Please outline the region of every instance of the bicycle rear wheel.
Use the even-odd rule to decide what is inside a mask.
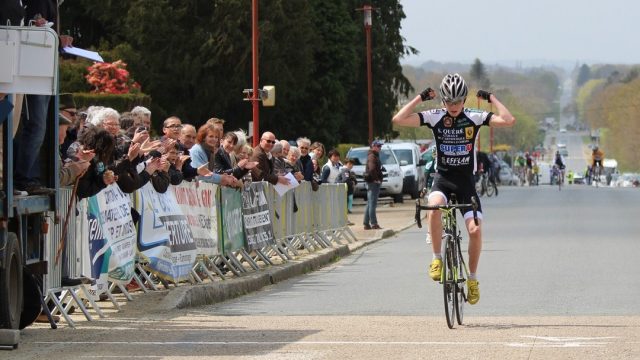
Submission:
[[[455,285],[455,297],[456,319],[458,324],[461,325],[463,324],[464,314],[464,308],[466,300],[465,289],[465,285],[466,281],[465,277],[464,262],[460,248],[459,242],[455,252],[456,254],[454,263],[455,263],[456,280]]]
[[[445,313],[448,326],[451,330],[454,326],[454,322],[456,287],[454,282],[453,267],[453,248],[451,245],[451,235],[446,233],[445,237],[446,241],[443,241],[444,250],[443,261],[443,293],[444,297]]]

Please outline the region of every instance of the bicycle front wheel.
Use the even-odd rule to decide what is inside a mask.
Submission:
[[[443,267],[442,271],[444,303],[445,307],[445,313],[448,326],[451,330],[454,326],[454,322],[456,287],[454,279],[453,255],[453,246],[451,246],[452,238],[450,234],[446,234],[445,237],[446,241],[443,241],[444,250],[443,261]]]

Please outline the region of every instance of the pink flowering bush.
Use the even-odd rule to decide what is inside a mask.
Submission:
[[[126,69],[127,64],[120,60],[118,60],[112,63],[95,63],[87,68],[88,72],[85,78],[92,87],[91,93],[110,94],[124,94],[138,92],[140,91],[140,85],[131,78],[129,73]]]

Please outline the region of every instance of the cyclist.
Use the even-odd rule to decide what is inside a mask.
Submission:
[[[533,170],[532,168],[533,174],[533,179],[534,183],[536,186],[539,185],[539,166],[536,160],[533,164]]]
[[[592,167],[591,165],[592,172],[596,172],[596,165],[599,165],[599,173],[602,174],[603,165],[602,162],[604,158],[604,152],[600,149],[599,149],[598,145],[594,145],[592,151]],[[598,181],[601,179],[595,179]]]
[[[479,300],[480,294],[476,275],[482,246],[481,233],[481,223],[482,215],[480,203],[476,193],[473,176],[477,162],[475,148],[475,141],[481,126],[506,127],[511,126],[515,123],[515,119],[507,108],[491,92],[479,90],[476,96],[494,104],[498,114],[464,107],[468,92],[468,88],[463,78],[458,74],[448,74],[443,79],[438,90],[444,107],[415,113],[414,109],[421,102],[435,98],[436,94],[433,89],[427,88],[402,108],[393,118],[393,122],[398,125],[411,127],[426,126],[432,130],[436,142],[437,166],[432,190],[428,197],[428,204],[432,206],[445,205],[452,193],[456,193],[458,201],[462,203],[470,203],[473,196],[478,202],[478,226],[474,222],[472,209],[463,209],[463,214],[470,241],[468,250],[469,254],[470,275],[467,283],[469,304],[475,304]],[[442,268],[441,246],[442,238],[442,221],[440,211],[432,211],[428,218],[432,241],[433,259],[430,266],[429,275],[435,281],[440,281]]]
[[[525,167],[526,163],[525,158],[522,154],[523,153],[518,153],[514,161],[514,168],[517,175],[520,180],[521,185],[524,185],[525,179]]]
[[[533,159],[529,153],[530,152],[525,152],[525,156],[526,172],[525,171],[526,176],[526,180],[529,186],[531,186],[533,175]]]
[[[558,168],[559,172],[559,177],[558,181],[562,183],[564,182],[564,173],[565,165],[564,160],[562,156],[559,151],[556,151],[555,156],[554,165]]]

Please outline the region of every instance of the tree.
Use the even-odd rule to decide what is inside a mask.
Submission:
[[[187,2],[172,0],[91,1],[77,0],[71,7],[65,3],[61,8],[63,28],[71,29],[79,46],[99,49],[107,61],[123,60],[143,91],[152,97],[152,118],[157,128],[165,116],[178,115],[184,122],[199,125],[212,116],[224,118],[228,129],[246,128],[252,118],[250,104],[243,100],[242,90],[251,87],[251,8],[247,0],[196,0]],[[329,146],[343,141],[364,142],[367,136],[365,59],[362,14],[354,9],[363,6],[359,0],[311,2],[306,0],[273,0],[260,3],[259,86],[276,85],[277,101],[275,108],[260,108],[260,130],[271,130],[280,138],[292,139],[302,135],[324,142]],[[403,75],[399,60],[404,55],[417,52],[413,48],[405,46],[399,31],[404,14],[398,0],[379,0],[372,5],[376,8],[373,30],[374,115],[376,135],[381,136],[390,130],[390,118],[395,111],[399,95],[406,96],[413,88]]]
[[[473,85],[481,89],[490,89],[491,83],[486,72],[484,65],[480,60],[481,59],[476,58],[470,70],[470,76],[474,83]]]
[[[583,85],[588,81],[591,79],[591,71],[590,67],[586,64],[583,64],[580,68],[577,76],[576,83],[577,87],[581,87]]]

